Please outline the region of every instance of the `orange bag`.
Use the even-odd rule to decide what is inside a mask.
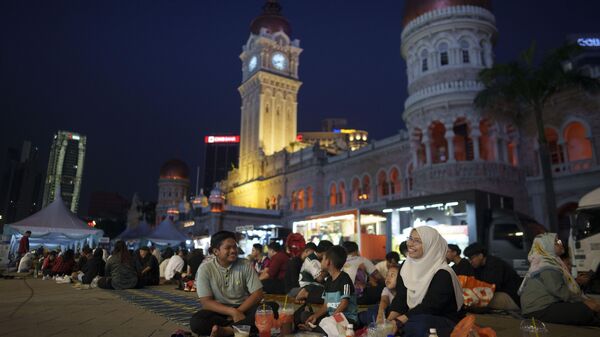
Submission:
[[[472,276],[459,275],[458,278],[461,286],[463,290],[464,305],[468,307],[486,307],[491,300],[494,294],[496,288],[494,284],[490,284],[479,280]]]
[[[497,337],[496,333],[493,329],[489,328],[481,328],[475,325],[475,315],[468,315],[458,323],[453,330],[450,337],[468,337],[472,336],[487,337]],[[472,334],[471,332],[476,332],[476,334]]]

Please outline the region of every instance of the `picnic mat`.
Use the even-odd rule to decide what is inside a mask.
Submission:
[[[130,303],[154,313],[164,317],[173,322],[189,328],[190,319],[200,308],[198,300],[189,296],[181,295],[150,288],[132,289],[113,291],[124,300]]]

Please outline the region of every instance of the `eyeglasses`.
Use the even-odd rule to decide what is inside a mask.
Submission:
[[[559,239],[555,241],[555,245],[561,245],[562,247],[563,243],[562,240]]]
[[[414,239],[413,237],[409,236],[407,240],[408,241],[414,244],[421,245],[422,243],[422,241],[418,239]]]

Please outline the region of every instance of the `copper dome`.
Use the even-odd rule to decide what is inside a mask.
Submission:
[[[283,31],[289,36],[291,36],[291,26],[287,19],[281,14],[282,7],[277,0],[268,0],[263,7],[263,13],[254,19],[250,25],[250,29],[252,33],[258,35],[260,32],[261,28],[266,28],[269,33],[275,33],[279,31]]]
[[[403,22],[403,26],[405,26],[414,19],[428,12],[438,9],[456,6],[475,6],[487,9],[491,11],[492,9],[492,0],[407,0],[405,6]]]
[[[160,170],[160,179],[189,179],[189,170],[187,165],[182,161],[178,159],[171,159],[163,164]]]

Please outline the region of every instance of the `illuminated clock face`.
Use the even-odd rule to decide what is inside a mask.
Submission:
[[[252,56],[252,57],[249,61],[248,65],[248,69],[251,73],[256,67],[258,62],[257,61],[257,56]]]
[[[274,53],[272,57],[272,64],[276,69],[281,70],[285,69],[287,65],[287,60],[285,56],[281,53]]]

